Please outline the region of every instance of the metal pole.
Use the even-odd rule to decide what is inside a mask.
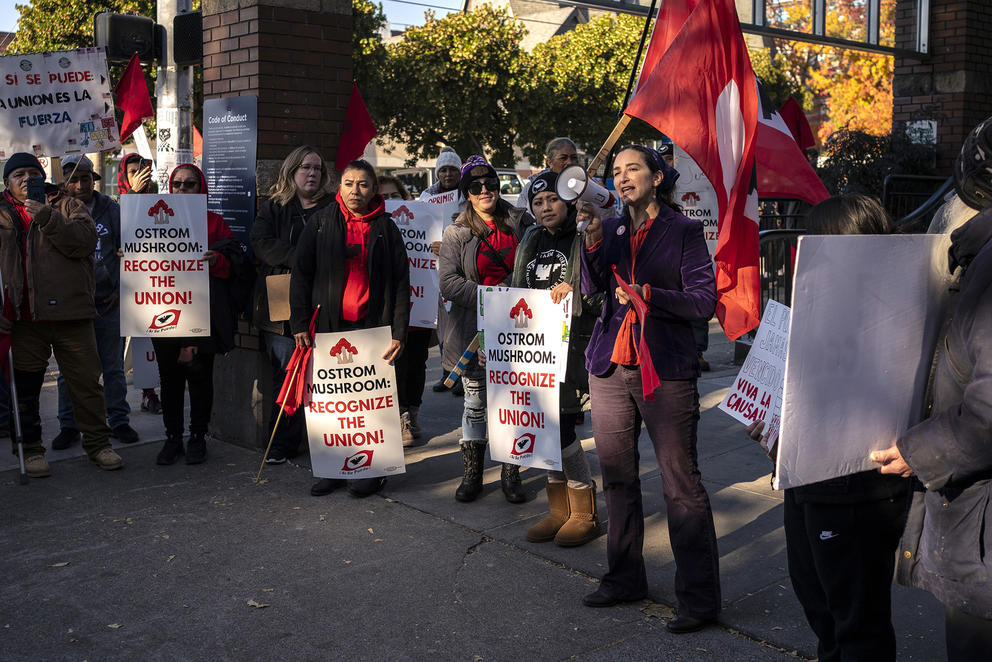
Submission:
[[[173,22],[176,15],[189,12],[192,8],[191,0],[159,0],[157,7],[157,22],[166,29],[166,42],[158,64],[158,75],[156,85],[157,108],[156,112],[157,132],[155,179],[163,192],[168,191],[168,176],[178,163],[192,162],[192,72],[190,67],[176,67],[172,57],[174,41]]]
[[[652,0],[648,13],[646,17],[644,26],[628,82],[625,94],[618,116],[618,120],[629,102],[638,68],[651,21],[656,6],[657,0]]]

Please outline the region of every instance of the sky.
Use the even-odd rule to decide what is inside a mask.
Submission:
[[[410,25],[421,25],[424,21],[424,12],[433,9],[438,16],[442,16],[450,12],[459,10],[462,5],[461,0],[381,0],[383,7],[393,30],[400,30]],[[15,32],[18,15],[15,4],[29,4],[30,0],[0,0],[0,31]]]

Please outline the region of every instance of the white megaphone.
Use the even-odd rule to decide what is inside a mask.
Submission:
[[[561,171],[557,179],[556,192],[559,198],[567,203],[577,200],[582,200],[590,202],[597,207],[605,209],[611,208],[614,203],[614,198],[611,192],[590,178],[583,167],[576,164],[567,167]]]

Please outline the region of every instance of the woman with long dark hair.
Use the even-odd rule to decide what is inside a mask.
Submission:
[[[461,168],[459,190],[467,199],[466,209],[443,233],[439,262],[440,294],[452,304],[444,330],[442,366],[445,371],[450,371],[477,334],[477,285],[505,285],[510,282],[516,248],[526,229],[534,220],[524,210],[513,207],[500,198],[500,186],[496,170],[482,156],[471,156]],[[463,479],[455,494],[457,501],[474,501],[481,493],[485,449],[488,442],[485,374],[475,354],[463,373],[464,401],[461,447],[464,464]],[[521,484],[518,465],[502,464],[501,485],[505,498],[512,503],[521,503],[526,500]]]
[[[606,292],[602,314],[595,327],[585,356],[589,374],[593,427],[608,514],[608,569],[597,591],[583,598],[586,605],[598,608],[646,597],[648,586],[642,551],[644,528],[637,442],[642,421],[646,427],[661,470],[671,545],[676,563],[675,586],[679,614],[666,625],[674,634],[695,631],[716,619],[721,607],[717,544],[711,507],[698,469],[696,449],[699,401],[696,381],[700,373],[691,322],[711,317],[716,305],[715,279],[701,224],[682,215],[670,198],[678,173],[654,150],[634,144],[619,150],[613,164],[614,184],[626,209],[621,217],[603,221],[600,232],[588,231],[583,254],[583,292]],[[644,318],[638,318],[627,291],[620,286],[618,275],[647,306]],[[660,384],[649,391],[643,384],[656,373]]]

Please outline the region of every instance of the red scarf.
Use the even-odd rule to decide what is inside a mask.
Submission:
[[[637,314],[634,306],[630,305],[618,332],[612,354],[611,361],[619,365],[640,365],[640,356],[634,338],[632,326],[637,322]],[[632,233],[630,238],[631,250],[631,283],[634,283],[634,266],[639,252],[653,223],[654,219],[648,219],[636,232]],[[646,286],[644,290],[644,301],[650,301],[650,287]]]

